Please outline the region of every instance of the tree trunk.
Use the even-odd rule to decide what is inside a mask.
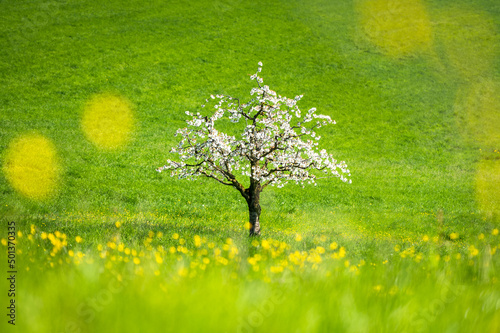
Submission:
[[[249,203],[249,220],[250,224],[249,233],[250,236],[259,236],[260,234],[260,218],[261,208],[257,200],[257,203],[253,203],[253,204]]]
[[[247,202],[249,209],[249,224],[250,222],[249,235],[252,236],[260,236],[260,216],[261,212],[260,201],[260,193],[262,190],[260,184],[252,184],[252,185],[248,190],[248,195]]]

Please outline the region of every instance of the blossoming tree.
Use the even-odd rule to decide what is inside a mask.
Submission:
[[[251,76],[251,80],[256,80],[257,86],[250,91],[252,99],[246,103],[241,103],[239,99],[224,95],[210,96],[210,100],[206,99],[207,105],[213,102],[215,110],[211,115],[194,114],[188,111],[185,113],[192,118],[187,121],[188,126],[177,130],[176,135],[181,137],[179,144],[170,151],[179,155],[178,161],[167,160],[167,164],[156,171],[171,170],[173,176],[191,179],[201,176],[211,178],[224,185],[235,187],[247,202],[249,211],[250,236],[260,235],[260,194],[268,185],[282,187],[291,181],[304,185],[304,183],[315,184],[316,174],[310,171],[319,170],[332,174],[345,182],[351,182],[344,175],[350,175],[345,162],[338,162],[325,150],[319,150],[318,145],[320,138],[314,130],[326,125],[334,123],[329,116],[316,114],[316,108],[312,108],[304,115],[296,104],[303,96],[297,96],[293,99],[281,96],[267,86],[259,75],[263,67],[260,61],[257,73]],[[231,135],[218,131],[215,124],[220,125],[223,120],[241,124],[242,133]],[[246,178],[248,182],[241,181]]]

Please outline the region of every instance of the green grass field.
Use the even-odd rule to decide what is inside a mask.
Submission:
[[[2,295],[2,332],[175,332],[500,332],[499,254],[500,240],[500,2],[493,0],[457,1],[416,0],[298,1],[108,1],[102,4],[85,0],[44,2],[43,1],[0,1],[0,161],[0,196]],[[254,83],[250,78],[261,60],[264,64],[262,75],[270,88],[285,96],[305,95],[299,104],[302,110],[315,107],[338,123],[320,129],[320,146],[350,166],[352,185],[333,178],[320,179],[317,186],[268,187],[262,194],[261,237],[249,239],[245,225],[248,219],[247,205],[237,191],[208,179],[180,180],[154,170],[173,157],[168,150],[178,142],[174,132],[185,125],[185,111],[202,112],[201,105],[210,94],[226,94],[247,100]],[[15,298],[8,294],[9,222],[15,222]],[[106,114],[115,105],[127,111],[117,122]],[[9,303],[16,300],[16,326],[8,324]]]

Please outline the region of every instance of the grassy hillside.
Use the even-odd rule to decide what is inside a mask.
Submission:
[[[300,331],[367,331],[362,328],[401,331],[387,321],[389,309],[411,312],[426,301],[415,296],[411,305],[403,304],[408,296],[384,294],[385,305],[355,307],[366,293],[352,288],[365,284],[390,290],[395,278],[406,278],[408,283],[399,287],[417,294],[436,294],[449,283],[449,273],[459,276],[452,283],[467,285],[461,295],[475,305],[484,304],[473,293],[497,289],[495,269],[484,274],[484,262],[498,269],[498,258],[492,257],[498,244],[499,210],[498,174],[500,157],[499,124],[500,69],[500,4],[496,1],[410,1],[404,4],[394,1],[198,1],[108,1],[104,3],[77,1],[0,1],[0,153],[2,168],[0,187],[2,224],[14,220],[21,233],[19,261],[30,270],[21,276],[37,296],[29,296],[28,287],[19,286],[23,310],[41,320],[39,327],[32,323],[28,331],[56,329],[72,331],[63,320],[51,326],[40,302],[48,298],[48,310],[74,306],[106,287],[110,277],[134,271],[125,263],[110,274],[104,265],[115,249],[99,259],[109,242],[144,250],[154,264],[154,251],[143,240],[154,239],[154,246],[183,246],[172,236],[179,233],[195,251],[193,236],[198,235],[222,249],[229,237],[239,248],[237,259],[224,269],[222,276],[249,275],[241,265],[261,250],[268,269],[275,263],[269,249],[246,240],[247,205],[237,191],[203,178],[192,182],[154,171],[173,155],[167,153],[176,142],[175,131],[186,123],[185,110],[202,112],[200,106],[210,94],[221,93],[248,99],[253,82],[248,79],[262,60],[265,83],[280,94],[291,97],[302,93],[301,110],[315,107],[338,123],[321,129],[321,146],[349,165],[353,184],[345,184],[333,178],[321,179],[316,187],[267,188],[262,195],[262,238],[285,243],[283,255],[325,247],[327,256],[332,241],[344,247],[351,265],[337,259],[324,260],[318,274],[311,268],[299,274],[299,286],[311,293],[287,298],[258,329],[280,331],[278,323],[290,317],[304,318],[311,326],[296,326]],[[164,276],[178,259],[165,257],[164,269],[146,269],[142,279],[134,277],[117,303],[127,304],[140,295],[153,295],[162,284],[174,300],[168,318],[176,318],[177,328],[191,316],[200,318],[185,330],[208,326],[212,330],[235,330],[237,319],[224,320],[224,311],[210,317],[199,304],[183,315],[178,310],[207,294],[207,304],[223,304],[240,314],[248,310],[254,289],[265,295],[278,289],[259,275],[228,285],[227,295],[220,296],[219,269],[201,278],[178,281],[177,291]],[[152,318],[154,311],[144,318],[122,315],[136,312],[117,306],[98,312],[80,331],[131,330],[141,320],[162,324]],[[111,99],[129,111],[129,118],[119,122],[98,118],[85,123],[90,110],[105,110]],[[393,267],[363,273],[353,282],[342,270],[362,261],[379,265],[394,256]],[[402,259],[398,253],[412,247],[429,261],[429,276]],[[454,273],[446,260],[433,263],[431,258],[462,253],[461,266]],[[462,331],[452,322],[466,310],[454,303],[450,322],[441,321],[443,330]],[[474,312],[492,332],[498,324],[498,309],[483,316]],[[164,297],[141,298],[140,308],[166,307]],[[87,268],[73,268],[76,251],[95,259]],[[51,287],[61,283],[71,290],[84,286],[70,301]],[[112,131],[114,135],[96,143],[89,132],[93,125],[100,132]],[[67,236],[67,245],[57,245],[58,236],[49,241],[47,234],[57,231]],[[340,306],[353,310],[327,321],[326,317]],[[336,284],[327,277],[333,274],[346,292],[335,298]],[[416,282],[427,277],[440,283],[421,286]],[[486,259],[476,260],[472,246],[478,247]],[[379,318],[373,326],[363,326],[367,318]],[[104,105],[95,106],[96,96],[105,96]],[[300,310],[294,303],[309,304],[309,310]],[[189,263],[196,251],[177,262]],[[106,316],[124,323],[111,325]],[[61,315],[72,322],[73,312]],[[378,294],[366,304],[380,302]],[[0,238],[7,240],[7,231],[1,231]],[[297,281],[284,287],[297,288]],[[74,243],[78,235],[85,241]],[[464,327],[474,327],[474,319]]]

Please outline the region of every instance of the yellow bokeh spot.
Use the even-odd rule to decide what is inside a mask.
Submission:
[[[490,160],[484,159],[479,163],[476,178],[476,194],[478,203],[481,210],[489,216],[492,215],[496,215],[500,214],[500,160]]]
[[[459,127],[464,137],[475,143],[479,143],[483,150],[490,149],[492,152],[500,146],[500,84],[493,80],[484,79],[473,83],[459,90],[455,106],[455,111],[457,118]]]
[[[390,56],[399,57],[409,55],[421,51],[427,50],[431,44],[432,38],[430,21],[424,4],[419,0],[409,0],[405,1],[393,0],[365,0],[359,2],[358,9],[362,31],[367,38],[384,53]]]
[[[110,150],[119,148],[125,145],[130,139],[134,126],[134,116],[131,108],[131,104],[124,98],[114,94],[108,93],[104,93],[93,96],[85,106],[81,124],[83,131],[88,139],[90,141],[98,147],[103,149]]]
[[[55,148],[51,141],[43,136],[38,134],[26,134],[12,141],[7,149],[3,165],[3,171],[6,177],[14,189],[23,195],[31,199],[38,200],[46,199],[55,193],[60,179],[60,167]]]
[[[499,51],[499,40],[496,27],[494,20],[484,13],[476,12],[472,10],[455,7],[448,7],[436,15],[435,30],[436,40],[440,47],[444,50],[446,59],[465,79],[472,79],[489,73],[493,67],[498,57]]]

